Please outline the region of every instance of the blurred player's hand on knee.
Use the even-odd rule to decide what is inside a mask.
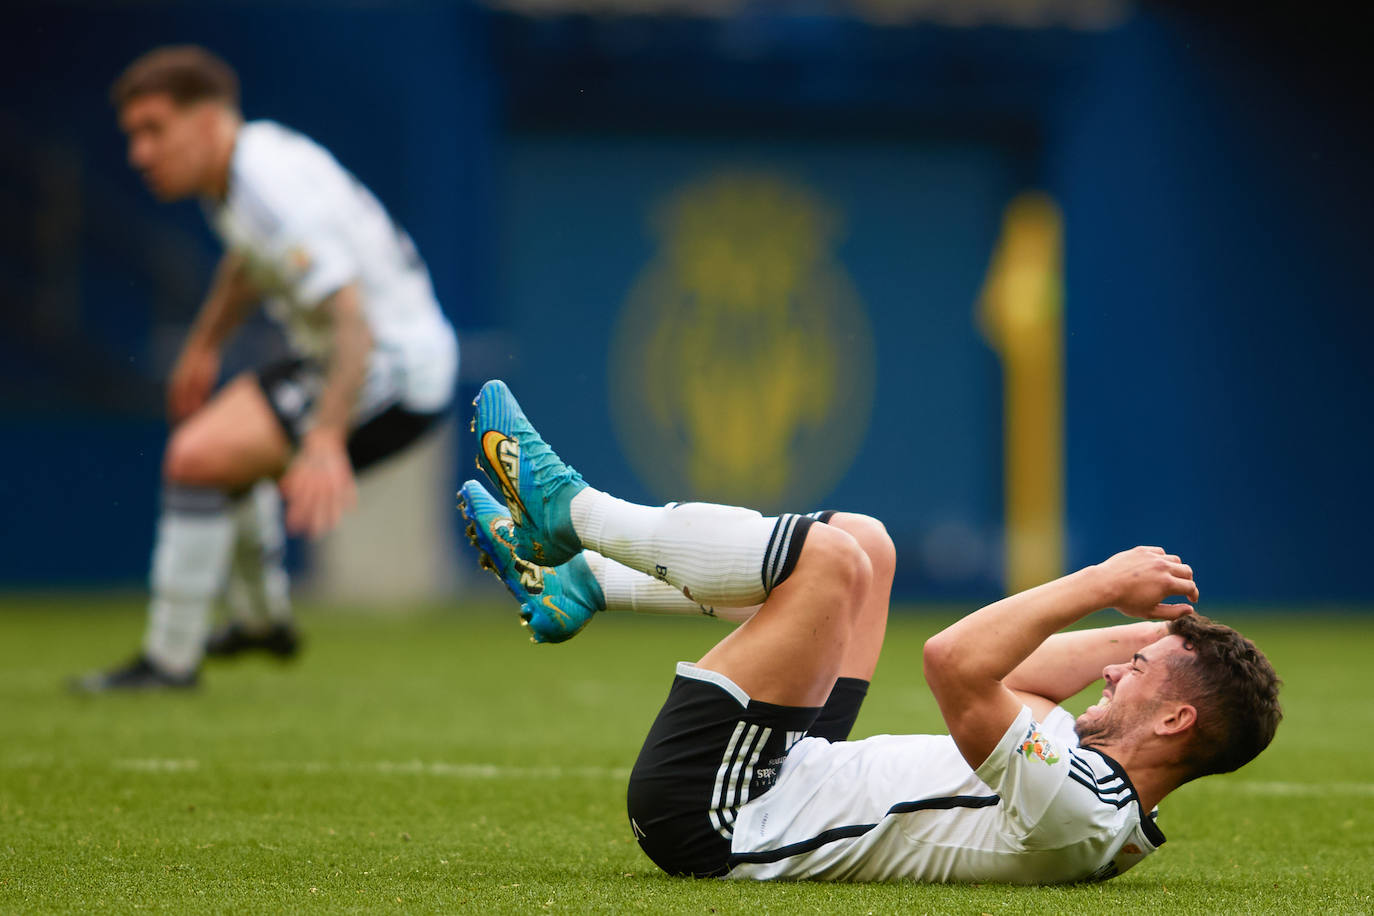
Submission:
[[[220,355],[216,348],[188,341],[171,372],[168,387],[168,404],[169,416],[173,422],[180,421],[201,407],[206,401],[218,377],[220,366]]]
[[[356,484],[342,435],[323,429],[315,429],[306,435],[300,450],[281,479],[280,487],[286,502],[286,521],[288,529],[294,533],[318,537],[336,526],[343,514],[357,504]]]

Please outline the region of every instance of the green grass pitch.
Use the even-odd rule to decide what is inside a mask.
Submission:
[[[0,911],[341,912],[955,913],[1159,911],[1185,913],[1374,913],[1374,697],[1368,687],[1374,616],[1226,615],[1266,649],[1284,678],[1287,717],[1274,746],[1248,769],[1184,787],[1162,806],[1160,823],[1170,842],[1148,862],[1106,884],[1070,887],[766,884],[665,878],[637,851],[625,819],[624,792],[628,768],[668,686],[674,660],[695,658],[726,630],[718,621],[602,616],[571,644],[533,647],[497,600],[384,615],[306,607],[307,651],[294,667],[257,659],[214,665],[194,695],[81,698],[63,692],[64,676],[123,659],[137,644],[143,609],[133,601],[8,598],[0,602]],[[949,614],[898,614],[856,734],[943,730],[920,676],[920,644]]]

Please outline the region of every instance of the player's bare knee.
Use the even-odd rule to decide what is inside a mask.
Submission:
[[[173,483],[204,486],[216,484],[221,473],[222,459],[216,455],[215,450],[208,447],[203,438],[192,431],[183,429],[173,434],[169,442],[164,456],[163,469],[164,480]]]
[[[828,525],[814,525],[809,532],[802,559],[809,562],[809,571],[826,587],[833,589],[848,604],[855,604],[866,593],[873,579],[873,566],[866,552],[855,537],[843,529]]]
[[[875,577],[889,575],[895,570],[896,562],[895,547],[883,523],[875,517],[852,513],[836,513],[828,522],[832,527],[837,527],[853,536],[868,557]]]

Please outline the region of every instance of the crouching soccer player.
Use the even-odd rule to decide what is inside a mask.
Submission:
[[[979,610],[929,639],[924,671],[951,734],[883,736],[847,741],[880,652],[895,559],[892,545],[878,520],[845,513],[770,518],[742,509],[694,503],[654,509],[627,503],[590,487],[542,441],[502,382],[486,384],[475,403],[480,465],[504,498],[504,506],[472,480],[459,495],[484,562],[507,582],[537,642],[574,636],[597,610],[629,609],[690,612],[730,606],[747,619],[695,664],[683,663],[632,771],[628,794],[630,825],[646,855],[670,874],[765,879],[1049,883],[1107,879],[1132,867],[1164,843],[1155,807],[1171,790],[1198,776],[1235,770],[1268,746],[1281,716],[1277,678],[1266,658],[1241,635],[1165,599],[1199,597],[1190,567],[1158,547],[1140,547]],[[1066,626],[1106,606],[1143,622],[1060,634]],[[1102,676],[1103,699],[1076,719],[1057,705]]]
[[[160,200],[198,197],[227,250],[169,381],[169,412],[175,425],[164,457],[162,506],[152,567],[148,624],[141,653],[129,664],[79,680],[77,688],[93,691],[193,686],[204,653],[225,656],[252,648],[290,657],[297,645],[281,562],[283,537],[278,484],[286,500],[286,524],[299,533],[318,535],[334,526],[355,499],[354,474],[412,445],[444,416],[451,400],[458,360],[456,339],[434,296],[428,271],[407,234],[395,225],[378,200],[321,147],[299,133],[270,121],[244,122],[238,104],[238,78],[226,63],[200,47],[157,48],[132,63],[112,88],[121,128],[128,137],[128,158]],[[284,362],[238,376],[213,395],[223,344],[264,298],[270,315],[285,326],[294,355]],[[210,609],[227,581],[240,616],[211,636]]]

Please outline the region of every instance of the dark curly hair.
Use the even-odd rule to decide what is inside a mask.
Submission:
[[[1250,641],[1231,628],[1199,615],[1186,615],[1170,622],[1169,633],[1182,637],[1190,653],[1186,656],[1171,656],[1174,691],[1193,705],[1197,712],[1196,737],[1191,747],[1192,779],[1211,774],[1231,772],[1253,759],[1271,742],[1283,713],[1277,697],[1281,682],[1266,656]]]
[[[176,45],[156,48],[143,54],[126,68],[111,88],[110,99],[117,109],[137,97],[166,92],[179,107],[203,101],[216,101],[236,110],[239,104],[239,82],[235,71],[222,59],[204,48],[193,45]]]

